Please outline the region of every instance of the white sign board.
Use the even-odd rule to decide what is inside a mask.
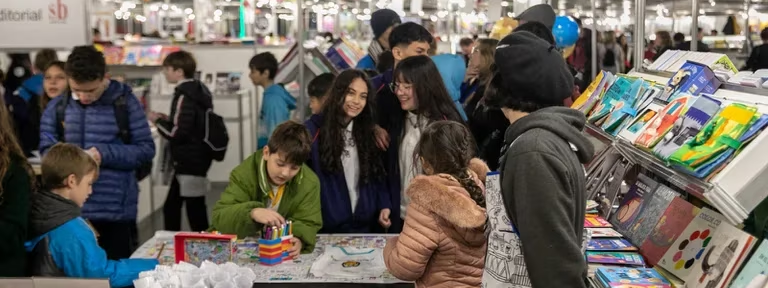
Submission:
[[[89,37],[91,33],[88,29],[86,11],[86,0],[0,0],[0,34],[2,38],[0,42],[0,49],[28,49],[51,48],[63,48],[70,49],[74,46],[90,44]]]

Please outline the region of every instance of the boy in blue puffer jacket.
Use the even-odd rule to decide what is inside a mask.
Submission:
[[[30,265],[33,276],[92,278],[108,278],[112,287],[129,287],[142,271],[152,270],[159,262],[154,259],[125,259],[117,261],[108,260],[105,251],[98,246],[96,235],[87,222],[80,215],[80,209],[92,191],[92,185],[98,174],[98,165],[93,157],[75,145],[62,143],[52,146],[42,161],[42,171],[43,191],[33,194],[30,212],[30,232],[31,240],[25,243],[26,250],[32,254]]]
[[[90,153],[100,165],[99,172],[100,176],[93,186],[94,193],[84,205],[82,211],[83,217],[89,220],[100,236],[99,241],[110,259],[128,258],[138,244],[136,223],[138,198],[137,169],[144,166],[154,158],[155,146],[143,108],[128,86],[106,77],[106,64],[103,55],[92,46],[79,46],[74,48],[67,61],[66,70],[71,94],[53,98],[42,115],[40,131],[40,152],[44,155],[56,142],[64,142],[74,144]]]

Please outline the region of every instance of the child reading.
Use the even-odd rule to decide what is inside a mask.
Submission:
[[[86,152],[72,144],[59,143],[50,148],[42,160],[42,191],[34,194],[31,201],[29,235],[32,239],[25,244],[27,251],[31,252],[31,270],[33,276],[92,278],[109,278],[110,286],[115,287],[130,286],[140,272],[154,269],[158,262],[154,259],[136,259],[108,260],[106,253],[97,243],[97,237],[90,225],[80,215],[80,210],[92,191],[92,185],[97,177],[98,166],[95,160]]]
[[[320,114],[322,112],[323,106],[325,99],[326,94],[334,81],[335,76],[331,73],[323,73],[314,78],[308,83],[307,92],[310,99],[310,104],[309,102],[311,113],[314,115]]]
[[[213,209],[212,225],[213,229],[226,234],[236,234],[241,238],[249,236],[257,236],[262,230],[263,225],[276,226],[282,225],[288,220],[292,220],[293,228],[293,248],[288,252],[292,257],[300,253],[309,253],[313,251],[317,232],[322,226],[322,219],[320,201],[320,185],[317,177],[310,168],[303,164],[309,159],[311,139],[307,129],[301,124],[291,121],[287,121],[277,126],[265,148],[256,152],[231,172],[229,184]]]
[[[485,259],[486,243],[484,228],[486,221],[486,214],[483,182],[489,169],[480,159],[471,159],[474,146],[471,134],[463,124],[451,121],[437,121],[429,124],[422,134],[413,154],[414,161],[420,161],[425,175],[416,176],[407,188],[407,194],[411,199],[401,235],[388,240],[383,252],[385,263],[389,272],[400,280],[415,281],[416,287],[480,287]]]
[[[308,164],[315,172],[321,180],[321,198],[323,221],[322,233],[370,233],[379,226],[389,228],[390,222],[391,204],[384,177],[385,173],[381,158],[381,153],[375,143],[374,128],[376,124],[374,118],[373,97],[371,85],[364,71],[350,69],[339,74],[327,95],[327,101],[322,114],[312,116],[305,124],[313,137],[311,158]]]

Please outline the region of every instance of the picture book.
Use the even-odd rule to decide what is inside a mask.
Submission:
[[[721,110],[719,114],[706,125],[702,129],[697,135],[670,156],[670,162],[677,166],[690,170],[694,170],[702,164],[709,160],[718,156],[729,148],[738,149],[741,144],[738,140],[749,128],[755,120],[759,118],[756,107],[737,103],[732,103]]]
[[[721,83],[715,76],[713,71],[705,65],[691,61],[687,61],[682,66],[670,79],[668,82],[663,95],[663,100],[671,101],[685,94],[696,95],[700,93],[714,93],[719,87]]]
[[[768,241],[763,241],[757,248],[754,253],[738,275],[731,284],[730,288],[748,288],[753,287],[754,282],[764,282],[768,279],[764,276],[768,275]]]
[[[629,231],[635,224],[637,218],[644,205],[644,195],[655,190],[659,183],[645,175],[640,174],[635,184],[631,186],[618,209],[611,218],[611,222],[616,230],[624,235],[627,235]]]
[[[643,243],[666,209],[674,198],[680,195],[672,189],[663,185],[658,185],[652,193],[645,193],[643,196],[643,206],[637,216],[632,226],[626,231],[625,236],[630,242],[640,246]]]
[[[587,246],[587,251],[635,251],[638,249],[626,240],[621,238],[597,238],[590,240]]]
[[[620,95],[618,99],[614,104],[612,110],[600,127],[606,132],[612,135],[616,135],[617,130],[625,118],[631,115],[634,116],[637,112],[634,106],[639,97],[641,97],[644,90],[643,84],[645,83],[643,79],[639,78],[633,81],[628,91],[622,95]]]
[[[701,260],[705,250],[709,245],[712,240],[713,233],[720,225],[726,221],[724,216],[708,208],[702,208],[698,215],[696,216],[670,247],[658,263],[658,265],[677,277],[681,279],[685,280],[691,272],[696,264]]]
[[[606,117],[613,110],[615,106],[624,94],[629,93],[633,81],[625,76],[617,76],[616,79],[610,87],[605,93],[600,101],[599,105],[593,109],[587,118],[587,121],[591,123],[598,123]]]
[[[698,213],[700,209],[694,206],[689,202],[679,197],[675,197],[672,201],[662,215],[646,239],[639,248],[641,252],[649,264],[655,266],[669,248]]]
[[[644,266],[645,264],[643,257],[639,254],[635,252],[621,252],[599,251],[586,251],[587,262],[591,263],[608,264],[613,264],[635,266]]]
[[[698,167],[693,175],[699,178],[706,178],[708,182],[722,169],[738,154],[739,150],[728,147],[730,148],[718,157],[713,159]],[[742,136],[739,140],[741,141],[743,147],[747,145],[759,135],[759,132],[763,131],[768,125],[768,115],[762,114]]]
[[[634,143],[637,147],[648,149],[653,148],[662,136],[666,134],[678,118],[685,110],[694,96],[685,95],[669,102],[665,108],[661,110],[640,135],[639,135]]]
[[[624,236],[612,228],[585,228],[590,231],[592,239],[593,238],[613,238],[622,237]]]
[[[683,116],[679,117],[674,123],[671,129],[655,147],[653,153],[661,159],[666,160],[676,151],[682,146],[697,135],[701,129],[720,109],[721,102],[706,95],[702,95],[695,99]]]
[[[669,288],[671,287],[669,282],[657,272],[653,269],[649,268],[614,267],[607,268],[602,267],[597,269],[595,274],[596,276],[604,287],[631,288],[647,287],[660,288]]]
[[[613,81],[613,76],[610,72],[602,71],[597,74],[596,78],[574,102],[571,107],[584,113],[591,111],[594,105],[601,96],[607,85]]]
[[[747,233],[727,223],[722,223],[714,232],[712,239],[701,256],[701,260],[695,263],[690,274],[685,280],[687,288],[724,288],[731,280],[735,275],[738,269],[745,260],[757,240]]]
[[[586,217],[585,215],[584,226],[586,228],[593,228],[608,227],[612,227],[612,225],[602,217],[594,215],[587,215]]]
[[[618,136],[627,140],[631,143],[634,143],[637,138],[651,123],[651,122],[668,103],[654,98],[651,103],[641,109],[637,116],[632,119],[626,127],[619,132]]]

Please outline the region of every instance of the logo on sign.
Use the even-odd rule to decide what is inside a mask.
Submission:
[[[65,23],[68,16],[68,8],[66,4],[62,3],[62,0],[56,0],[55,2],[49,5],[48,10],[49,8],[49,17],[51,23]]]

